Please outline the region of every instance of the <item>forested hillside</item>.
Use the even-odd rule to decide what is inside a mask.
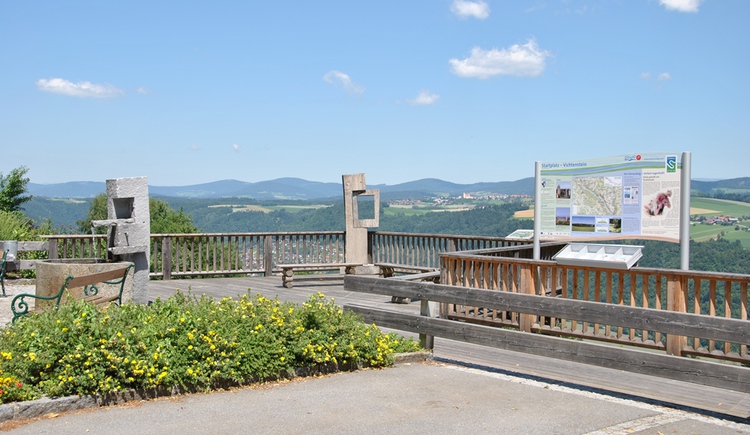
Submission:
[[[341,231],[345,229],[343,203],[338,203],[328,207],[302,210],[293,213],[285,210],[273,211],[268,213],[259,211],[234,211],[229,207],[219,208],[199,208],[192,211],[184,210],[191,215],[196,226],[207,232],[257,232],[280,231]],[[518,202],[496,206],[488,206],[460,212],[437,212],[414,216],[399,214],[392,216],[385,216],[382,212],[378,230],[404,232],[442,234],[504,236],[520,228],[533,228],[533,221],[514,219],[512,214],[525,207]]]
[[[512,217],[515,212],[527,208],[520,203],[510,203],[495,206],[486,206],[467,211],[455,212],[435,212],[417,216],[396,215],[385,218],[381,216],[381,224],[378,230],[385,231],[408,232],[435,234],[478,235],[500,237],[505,237],[517,229],[533,229],[533,221],[529,219],[516,219]]]
[[[750,273],[750,250],[744,249],[739,241],[729,241],[724,239],[701,242],[690,241],[690,269],[695,270],[745,274]],[[653,241],[627,241],[630,243],[644,246],[642,251],[643,256],[638,265],[644,267],[671,269],[680,269],[680,245],[676,243]]]
[[[192,218],[195,225],[201,232],[259,232],[344,230],[344,214],[343,205],[340,201],[315,208],[305,208],[308,202],[284,202],[282,207],[278,201],[261,201],[249,199],[231,199],[233,205],[216,206],[217,200],[198,199],[161,198],[176,210],[182,210]],[[514,212],[526,207],[518,202],[500,205],[486,206],[459,212],[434,212],[418,215],[397,214],[393,215],[382,213],[378,230],[430,234],[478,235],[503,237],[518,229],[534,228],[531,219],[517,219],[512,217]],[[750,250],[744,249],[741,243],[721,239],[702,242],[691,242],[690,269],[735,273],[750,273]],[[41,198],[26,203],[26,214],[39,222],[54,217],[54,226],[61,232],[71,232],[76,226],[76,221],[84,219],[89,207],[89,202],[54,200]],[[678,269],[680,265],[680,246],[675,243],[648,241],[627,241],[645,246],[639,266]],[[267,211],[244,211],[249,209],[242,206],[253,206]]]

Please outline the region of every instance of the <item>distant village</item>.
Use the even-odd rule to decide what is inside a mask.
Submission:
[[[714,216],[710,217],[701,215],[696,215],[691,217],[691,220],[698,223],[710,225],[724,225],[728,226],[737,224],[743,220],[750,220],[750,216],[743,216],[739,218],[733,217],[729,215],[718,216]]]
[[[502,200],[506,201],[523,200],[530,200],[534,197],[524,194],[497,194],[491,193],[487,194],[463,193],[459,196],[438,196],[427,199],[400,199],[387,201],[388,205],[409,206],[431,205],[440,206],[445,206],[455,204],[456,202],[475,201]]]

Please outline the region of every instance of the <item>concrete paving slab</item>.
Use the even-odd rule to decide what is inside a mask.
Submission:
[[[320,434],[337,433],[378,434],[407,434],[429,432],[435,434],[471,433],[530,434],[546,433],[563,434],[607,433],[670,433],[674,430],[709,434],[750,433],[750,425],[713,418],[687,412],[486,371],[438,363],[404,364],[385,370],[364,370],[227,391],[182,396],[66,414],[31,422],[7,432],[11,434],[151,434],[174,433],[190,434],[225,433]]]

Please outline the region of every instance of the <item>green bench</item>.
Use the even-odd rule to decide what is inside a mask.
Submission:
[[[75,277],[71,275],[67,277],[57,294],[49,296],[42,296],[26,293],[19,294],[14,297],[11,303],[11,309],[13,313],[13,322],[29,313],[29,299],[44,301],[54,302],[54,310],[58,309],[64,294],[70,294],[69,289],[79,288],[83,287],[83,299],[92,303],[99,305],[114,302],[118,305],[122,305],[122,297],[126,279],[130,270],[133,266],[132,264],[127,267]],[[96,284],[107,284],[119,287],[118,292],[111,294],[99,294],[99,289]]]

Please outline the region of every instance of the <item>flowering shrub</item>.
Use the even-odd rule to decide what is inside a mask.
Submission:
[[[247,293],[238,299],[225,298],[218,301],[205,296],[198,298],[179,293],[165,301],[157,300],[150,306],[130,304],[100,310],[85,301],[76,301],[62,305],[57,312],[31,315],[0,331],[0,403],[31,399],[42,395],[59,396],[74,394],[102,394],[125,389],[181,386],[207,390],[223,383],[244,383],[292,372],[296,368],[313,366],[323,363],[364,363],[377,367],[392,364],[393,353],[418,350],[416,342],[391,334],[385,334],[373,325],[366,325],[354,314],[345,312],[319,293],[300,306]]]
[[[33,389],[12,377],[3,377],[2,371],[0,374],[0,403],[29,400],[35,398],[35,393]]]

